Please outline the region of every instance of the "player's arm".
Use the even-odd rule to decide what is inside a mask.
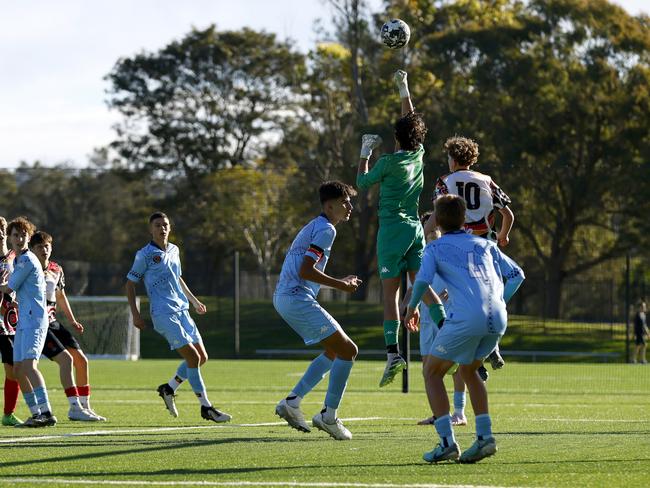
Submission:
[[[519,288],[525,279],[525,276],[523,271],[516,262],[500,251],[498,248],[494,247],[495,252],[496,251],[502,276],[506,281],[504,286],[503,299],[507,304],[509,301]]]
[[[190,290],[189,288],[182,278],[183,277],[178,277],[183,291],[192,305],[193,305],[197,313],[201,314],[205,314],[207,311],[207,307],[200,301],[196,297]]]
[[[33,268],[32,263],[28,260],[24,260],[19,265],[15,266],[12,273],[5,269],[0,275],[0,291],[8,294],[12,294],[17,289],[21,286]]]
[[[413,111],[414,111],[414,107],[412,103],[408,86],[407,73],[402,70],[397,70],[394,75],[394,80],[399,92],[401,104],[401,108],[402,116],[404,116]]]
[[[125,287],[127,299],[133,319],[134,326],[139,329],[143,330],[146,326],[145,322],[142,318],[136,302],[136,283],[128,279],[127,280]]]
[[[511,209],[507,206],[499,209],[499,211],[502,217],[501,227],[499,232],[497,236],[497,241],[500,247],[504,247],[508,245],[509,241],[509,232],[511,231],[514,221],[514,215]]]
[[[337,279],[328,275],[317,268],[316,267],[317,261],[312,257],[308,255],[305,255],[299,271],[299,275],[302,279],[323,285],[338,289],[345,292],[350,293],[354,292],[362,282],[357,276],[351,275],[341,279]]]
[[[75,329],[81,333],[83,333],[84,329],[83,325],[76,320],[64,289],[59,289],[55,291],[57,307],[61,309],[68,320]]]
[[[357,186],[361,189],[366,189],[381,181],[383,169],[383,165],[380,159],[370,170],[369,165],[369,160],[372,154],[373,150],[380,146],[382,142],[381,136],[369,134],[364,134],[362,137],[362,146],[360,152],[360,156],[357,175]]]

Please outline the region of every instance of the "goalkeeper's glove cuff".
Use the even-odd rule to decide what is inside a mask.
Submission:
[[[429,306],[428,310],[431,317],[436,324],[440,327],[446,318],[446,315],[444,307],[442,304],[434,303]]]

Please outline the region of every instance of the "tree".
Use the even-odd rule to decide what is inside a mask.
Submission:
[[[112,144],[131,167],[153,171],[163,170],[165,176],[183,175],[195,189],[201,176],[215,170],[249,163],[262,155],[267,145],[281,137],[285,120],[295,113],[305,68],[303,55],[295,51],[289,43],[276,41],[275,34],[247,30],[219,32],[214,25],[202,30],[193,30],[181,40],[171,43],[156,53],[142,53],[130,58],[120,59],[107,77],[111,84],[109,104],[125,117],[117,127],[118,139]]]

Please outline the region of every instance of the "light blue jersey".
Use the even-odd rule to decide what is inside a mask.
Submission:
[[[325,215],[321,214],[302,228],[292,243],[286,255],[275,291],[275,295],[288,294],[294,294],[298,292],[303,292],[315,299],[320,289],[320,285],[300,278],[299,273],[305,255],[315,259],[317,269],[324,272],[336,234],[336,230]]]
[[[41,264],[36,256],[30,251],[26,250],[15,259],[13,271],[8,280],[8,286],[16,292],[16,298],[18,302],[18,330],[33,329],[40,329],[47,330],[49,324],[47,311],[45,278]]]
[[[189,302],[181,286],[180,280],[182,273],[178,247],[169,242],[166,250],[161,249],[154,242],[150,242],[136,253],[133,265],[127,276],[130,281],[135,282],[143,280],[150,303],[150,313],[152,317],[160,315],[174,314],[189,309]]]
[[[431,285],[437,273],[445,283],[451,300],[447,308],[447,322],[462,322],[468,324],[478,333],[503,335],[507,325],[506,303],[504,299],[504,289],[503,278],[515,281],[523,280],[523,271],[515,262],[501,252],[494,243],[483,238],[462,231],[448,233],[427,245],[424,252],[422,265],[416,279]]]

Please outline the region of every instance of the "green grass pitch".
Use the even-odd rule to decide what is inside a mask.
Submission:
[[[429,415],[418,362],[411,365],[411,394],[401,394],[399,381],[382,390],[376,387],[384,365],[377,361],[359,361],[355,367],[339,414],[355,436],[351,442],[336,442],[317,430],[307,435],[288,428],[274,414],[274,405],[293,386],[308,363],[304,361],[258,360],[210,360],[203,371],[212,403],[233,415],[233,421],[226,425],[214,425],[200,418],[198,403],[187,385],[182,385],[177,401],[181,417],[174,419],[166,411],[154,388],[172,375],[179,361],[147,360],[137,362],[99,361],[92,362],[93,407],[110,422],[97,424],[68,422],[66,401],[53,363],[41,361],[59,424],[53,428],[29,430],[2,427],[0,431],[0,486],[138,486],[340,486],[375,487],[433,486],[648,487],[650,472],[650,366],[615,364],[529,364],[509,362],[502,371],[492,373],[488,385],[492,418],[499,451],[495,456],[475,465],[440,464],[431,466],[421,460],[422,453],[436,444],[434,428],[417,426],[416,421]],[[328,378],[302,402],[308,417],[319,411]],[[468,407],[469,426],[455,429],[461,448],[469,447],[473,438],[473,415]],[[24,418],[27,412],[22,400],[18,413]]]

